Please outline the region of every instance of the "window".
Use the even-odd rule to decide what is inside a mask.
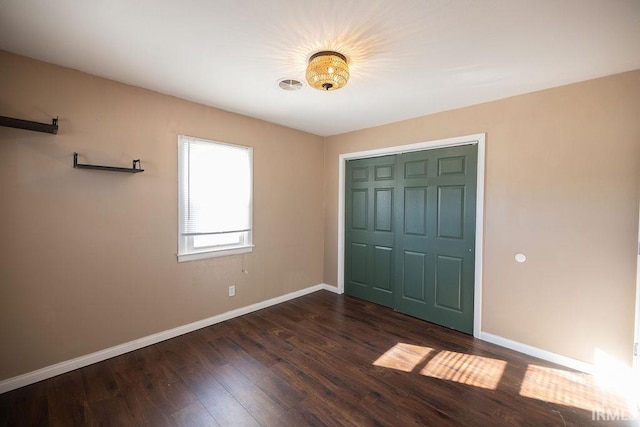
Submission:
[[[179,135],[178,140],[178,187],[179,195],[178,262],[249,252],[252,250],[252,148]]]

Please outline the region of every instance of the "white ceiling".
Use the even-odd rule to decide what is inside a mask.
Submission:
[[[224,0],[0,0],[0,49],[68,67],[323,136],[337,134],[629,70],[640,69],[640,0]],[[277,84],[280,78],[291,77],[303,80],[308,57],[319,50],[336,49],[348,57],[352,75],[345,89],[325,93],[308,87],[294,93],[281,90]]]

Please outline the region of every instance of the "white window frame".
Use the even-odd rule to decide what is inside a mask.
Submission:
[[[178,251],[177,256],[178,262],[190,261],[218,257],[240,254],[252,252],[254,246],[253,243],[253,149],[252,147],[200,138],[183,135],[178,135],[178,237]],[[223,145],[246,149],[248,151],[250,167],[249,188],[250,197],[249,208],[249,229],[243,233],[240,244],[211,246],[199,248],[194,248],[194,235],[185,235],[183,219],[187,209],[185,205],[184,188],[182,182],[185,172],[183,169],[183,151],[184,145],[192,140],[219,145]]]

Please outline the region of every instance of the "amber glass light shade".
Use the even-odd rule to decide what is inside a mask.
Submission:
[[[311,56],[306,72],[306,80],[310,86],[319,90],[328,91],[335,90],[345,86],[349,78],[349,71],[345,56],[337,52],[329,51],[322,51]]]

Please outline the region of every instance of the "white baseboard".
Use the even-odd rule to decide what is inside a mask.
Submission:
[[[339,291],[338,287],[332,285],[324,284],[324,283],[319,286],[321,286],[323,290],[326,290],[337,294],[341,294],[343,293]]]
[[[505,338],[489,333],[480,331],[479,339],[525,354],[569,368],[590,374],[594,373],[594,365],[574,359],[554,353],[535,347]]]
[[[294,292],[230,311],[198,321],[174,328],[89,354],[49,366],[21,375],[0,381],[0,394],[83,367],[160,342],[206,327],[293,299],[321,290],[326,290],[337,293],[337,288],[326,284],[320,284]]]

